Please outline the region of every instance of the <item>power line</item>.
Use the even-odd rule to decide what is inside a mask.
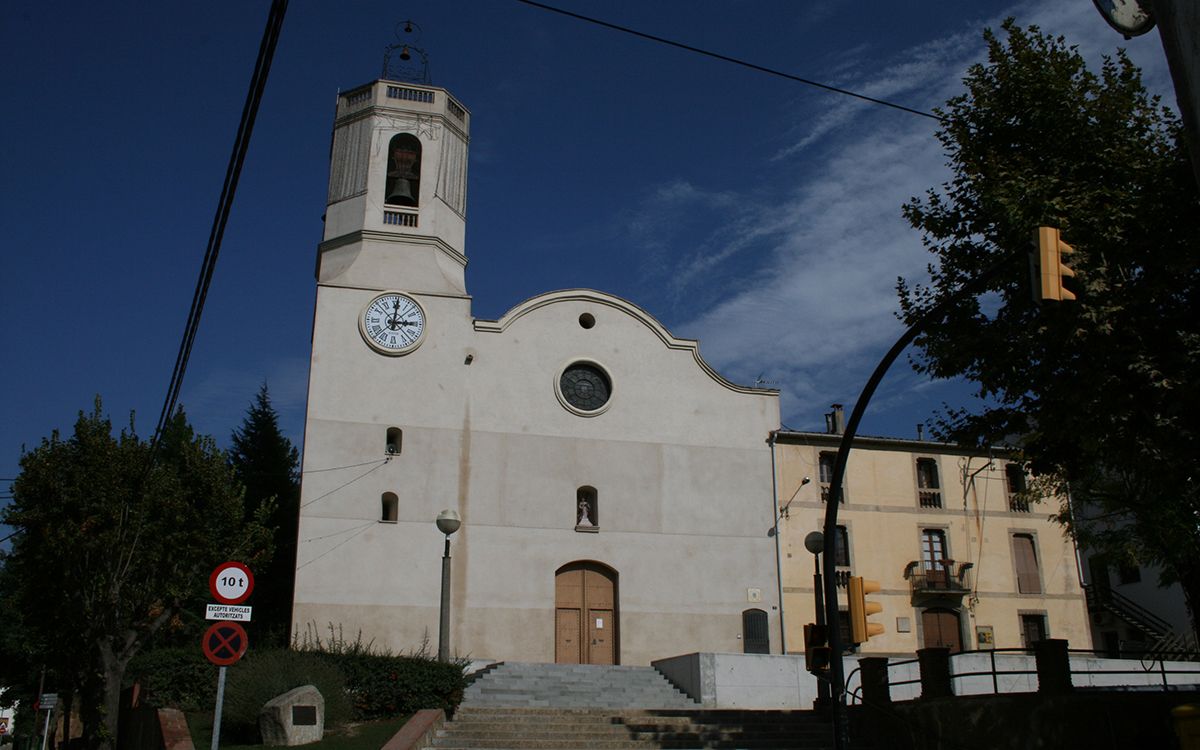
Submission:
[[[175,409],[200,321],[207,293],[212,279],[224,232],[231,210],[234,197],[260,103],[288,4],[287,0],[273,0],[267,21],[235,140],[196,287],[168,390],[152,442],[151,464],[166,425]]]
[[[931,113],[915,109],[910,107],[798,76],[737,58],[693,46],[555,7],[531,0],[515,0],[520,3],[656,42],[772,75],[817,88],[895,109],[941,122],[943,118]]]
[[[300,473],[304,474],[308,474],[335,471],[370,465],[380,462],[386,463],[390,461],[390,456],[383,459],[377,459],[370,461],[342,466],[305,470]]]
[[[305,503],[301,507],[303,508],[313,504],[363,478],[388,463],[388,460],[384,460],[372,468],[337,487]]]

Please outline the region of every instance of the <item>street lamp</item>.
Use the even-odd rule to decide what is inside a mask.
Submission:
[[[824,549],[824,534],[820,531],[812,531],[804,538],[804,545],[807,551],[814,555],[814,589],[816,616],[815,624],[820,628],[826,624],[820,557]],[[822,709],[829,705],[831,695],[830,686],[827,680],[817,675],[818,689],[818,695],[815,708]],[[840,655],[831,653],[830,659],[840,658]]]
[[[442,560],[442,570],[440,620],[438,650],[438,660],[442,662],[448,661],[449,641],[450,585],[451,569],[450,546],[450,536],[460,528],[462,521],[457,511],[447,509],[442,511],[436,519],[436,525],[439,531],[445,535],[445,545]]]

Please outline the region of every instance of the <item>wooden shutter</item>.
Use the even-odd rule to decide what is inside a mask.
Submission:
[[[1041,594],[1040,577],[1034,543],[1032,536],[1027,534],[1014,534],[1012,543],[1017,576],[1017,584],[1018,592],[1024,594]]]

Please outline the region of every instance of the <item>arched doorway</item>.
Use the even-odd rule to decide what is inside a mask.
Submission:
[[[951,653],[956,653],[962,650],[961,624],[958,612],[943,608],[933,608],[922,611],[923,644],[925,648],[933,648],[940,647],[949,649]]]
[[[601,563],[587,561],[568,563],[556,571],[555,582],[556,598],[555,663],[596,664],[619,664],[619,646],[617,620],[617,572]]]
[[[743,642],[743,652],[749,654],[770,654],[770,645],[768,621],[768,615],[764,610],[753,608],[743,611],[742,616]]]

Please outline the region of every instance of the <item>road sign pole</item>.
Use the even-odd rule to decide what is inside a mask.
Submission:
[[[224,693],[227,667],[221,666],[219,670],[218,682],[213,722],[212,733],[211,750],[218,750],[223,704]]]
[[[47,745],[50,722],[51,715],[53,711],[53,707],[46,710],[45,726],[43,731],[42,746],[42,750],[46,750]]]

